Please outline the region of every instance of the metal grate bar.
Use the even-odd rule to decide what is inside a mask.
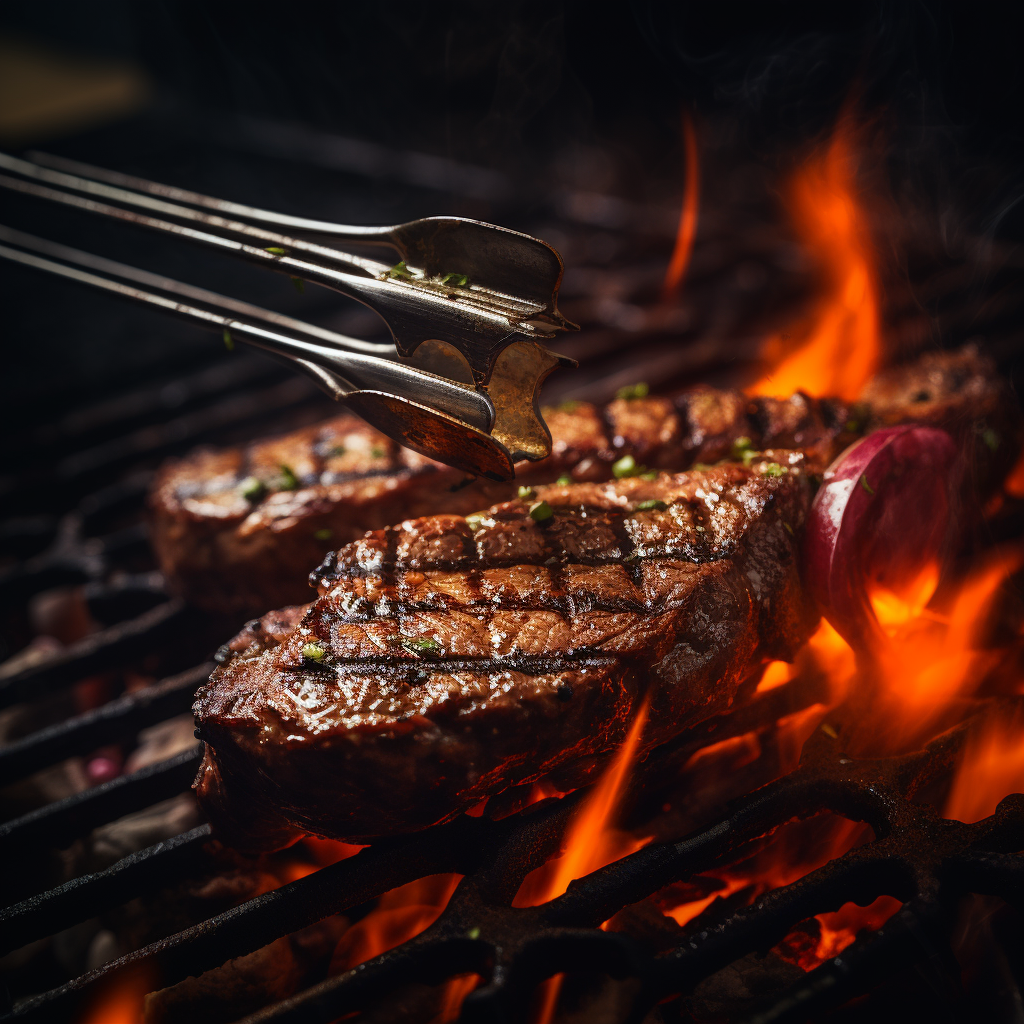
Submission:
[[[0,911],[0,956],[30,942],[57,932],[96,915],[112,906],[118,906],[137,896],[146,889],[170,884],[194,870],[203,858],[203,849],[211,835],[210,825],[204,825],[127,856],[105,870],[76,878],[58,887]]]
[[[140,523],[111,533],[101,538],[80,539],[73,549],[61,537],[51,549],[8,569],[0,574],[0,605],[8,605],[25,601],[33,595],[54,587],[79,584],[100,578],[108,568],[110,559],[149,554],[149,537],[147,524]]]
[[[104,744],[133,733],[139,729],[189,710],[196,689],[211,673],[215,665],[211,661],[110,702],[97,709],[67,720],[0,748],[0,775],[9,781],[17,780],[73,755],[85,753]]]
[[[807,760],[796,772],[736,802],[727,818],[681,841],[650,846],[572,883],[565,895],[538,908],[512,909],[508,881],[496,888],[488,883],[487,870],[463,880],[442,916],[424,934],[358,967],[249,1017],[244,1024],[327,1024],[391,987],[415,980],[434,985],[471,970],[489,980],[465,1000],[462,1021],[526,1020],[536,984],[558,972],[585,969],[641,979],[642,985],[630,1018],[639,1021],[654,1004],[680,993],[749,952],[773,947],[796,923],[852,900],[865,905],[883,893],[895,896],[914,908],[941,895],[954,899],[974,886],[1018,898],[1024,891],[1024,861],[1002,855],[1024,844],[1024,796],[1007,797],[989,819],[968,825],[946,821],[909,800],[920,788],[949,775],[968,733],[969,721],[914,755],[876,761],[852,761],[818,736],[805,748]],[[754,905],[724,916],[712,906],[688,927],[681,944],[653,958],[626,936],[594,929],[611,914],[672,882],[741,859],[750,845],[794,817],[806,818],[826,810],[871,823],[878,838],[783,888],[767,893]],[[847,979],[846,953],[808,975],[809,993],[797,989],[773,1005],[778,1016],[754,1017],[759,1021],[800,1021],[869,988],[879,975],[873,968]],[[880,951],[868,943],[853,955],[881,967],[893,939],[882,934]],[[932,954],[918,947],[903,950],[894,967]],[[890,928],[890,934],[906,936],[906,915]]]
[[[25,1001],[11,1015],[0,1019],[36,1022],[68,1015],[99,981],[124,975],[143,961],[157,967],[164,985],[174,983],[190,975],[198,975],[230,959],[247,954],[284,935],[376,897],[397,886],[438,872],[470,872],[488,845],[508,835],[508,825],[464,817],[437,829],[362,851],[355,856],[262,895],[224,913],[96,969],[59,988]]]
[[[201,760],[203,748],[199,746],[129,775],[121,776],[101,785],[47,805],[0,826],[0,855],[24,855],[29,849],[44,846],[62,847],[93,828],[173,796],[189,788]]]
[[[216,431],[247,423],[322,397],[312,382],[303,377],[289,375],[285,380],[261,390],[228,396],[218,403],[107,441],[89,449],[67,456],[52,467],[50,476],[57,488],[88,484],[142,460],[160,457],[192,446]]]
[[[180,635],[194,614],[182,601],[174,600],[162,604],[133,619],[94,633],[75,643],[40,663],[0,677],[0,708],[20,702],[37,699],[83,679],[92,674],[122,665],[137,657],[157,651],[161,645]]]
[[[217,401],[233,391],[246,390],[280,377],[273,364],[253,353],[240,351],[227,358],[223,356],[208,368],[183,376],[173,376],[161,382],[122,394],[116,398],[73,410],[54,422],[35,426],[24,436],[17,438],[18,451],[30,451],[35,456],[46,454],[66,454],[70,451],[93,446],[106,437],[111,437],[182,412],[188,407]]]
[[[949,923],[933,900],[915,898],[871,937],[860,940],[837,957],[813,970],[795,984],[774,997],[771,1004],[746,1017],[740,1024],[796,1024],[819,1015],[874,987],[899,972],[923,963],[928,965],[928,982],[933,991],[944,993],[949,1005],[953,1005],[958,997],[960,971],[945,936]]]

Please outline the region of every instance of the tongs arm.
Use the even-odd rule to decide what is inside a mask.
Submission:
[[[401,355],[410,355],[424,340],[439,339],[455,346],[468,361],[477,385],[487,385],[499,353],[517,337],[548,338],[559,330],[575,328],[557,312],[556,295],[562,272],[561,260],[551,247],[522,233],[461,218],[429,218],[391,227],[366,229],[294,218],[103,171],[99,176],[143,186],[142,192],[46,167],[2,153],[0,166],[28,180],[0,176],[1,186],[182,237],[205,245],[233,249],[235,254],[288,274],[333,288],[366,304],[385,319]],[[279,227],[312,229],[352,240],[391,244],[418,267],[392,266],[223,215],[244,216]],[[60,186],[91,198],[69,194],[48,186]],[[504,272],[505,284],[494,286]],[[162,218],[185,222],[185,227]]]
[[[369,244],[399,247],[393,236],[396,226],[357,226],[290,215],[208,196],[191,190],[156,182],[48,153],[34,151],[28,154],[34,164],[83,178],[88,178],[111,185],[215,211],[219,213],[288,230],[330,234],[337,238]]]
[[[310,376],[335,399],[347,402],[364,418],[403,445],[470,471],[505,479],[513,474],[507,455],[487,434],[493,422],[493,410],[487,398],[470,387],[390,359],[353,350],[360,342],[228,297],[59,245],[0,225],[0,239],[22,248],[0,244],[0,257],[137,301],[222,332],[233,341],[236,337],[286,360]],[[171,295],[190,298],[215,307],[210,310],[112,279],[117,276],[146,283]],[[258,318],[280,329],[274,331],[250,322]],[[64,259],[63,263],[34,254],[39,251]],[[92,272],[99,268],[113,277]]]

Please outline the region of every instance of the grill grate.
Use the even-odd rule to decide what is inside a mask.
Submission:
[[[636,979],[631,1020],[752,951],[769,949],[801,921],[851,900],[866,904],[882,893],[896,895],[905,906],[884,928],[820,967],[751,1016],[750,1022],[807,1020],[874,988],[892,974],[927,960],[951,987],[957,970],[948,947],[957,897],[967,892],[993,894],[1024,911],[1024,797],[1007,798],[993,817],[973,825],[944,821],[912,801],[916,793],[950,773],[975,719],[911,756],[853,763],[820,734],[797,771],[738,801],[720,819],[677,842],[653,844],[573,884],[564,896],[536,908],[510,907],[523,877],[555,853],[585,790],[496,820],[466,817],[420,834],[382,843],[164,938],[16,1006],[4,1020],[66,1020],[102,986],[146,964],[165,985],[213,968],[316,921],[359,906],[402,884],[440,872],[465,875],[443,915],[417,939],[252,1016],[248,1021],[330,1021],[412,981],[435,985],[460,974],[478,973],[487,980],[464,1003],[463,1020],[525,1020],[537,982],[557,972],[583,970]],[[98,629],[64,649],[0,676],[0,708],[53,699],[90,676],[147,664],[166,678],[0,747],[2,777],[10,783],[188,711],[195,688],[213,667],[203,659],[237,624],[210,623],[167,594],[149,559],[141,505],[156,461],[194,446],[306,421],[331,408],[303,378],[280,379],[275,365],[240,353],[205,369],[164,380],[27,431],[15,446],[22,463],[0,487],[16,516],[0,530],[0,546],[22,558],[0,573],[0,604],[16,621],[31,598],[57,587],[79,586]],[[688,926],[679,945],[654,952],[623,933],[599,930],[602,922],[668,884],[738,860],[756,842],[788,821],[827,811],[870,823],[876,839],[735,913],[721,900]],[[580,397],[600,397],[642,376],[677,383],[757,351],[739,316],[731,322],[736,342],[725,355],[719,341],[679,345],[679,325],[650,313],[667,241],[646,213],[653,251],[636,242],[630,256],[641,268],[605,323],[572,312],[571,303],[598,310],[608,270],[584,267],[565,307],[591,330],[570,354],[584,357]],[[0,913],[4,954],[212,867],[210,826],[203,824],[43,893],[13,892],[14,903]],[[96,827],[189,789],[202,746],[16,817],[0,827],[0,853],[11,864],[64,847]],[[823,698],[814,681],[798,680],[759,695],[734,714],[709,722],[652,755],[634,773],[635,794],[658,788],[669,766],[710,743],[746,734]],[[735,250],[724,242],[694,273],[727,304]],[[559,192],[554,224],[571,238],[590,202]],[[614,324],[629,304],[649,311],[646,333]],[[695,338],[716,323],[712,309],[690,331]],[[999,312],[1002,322],[1016,321],[1017,307]],[[245,135],[269,146],[276,135]]]

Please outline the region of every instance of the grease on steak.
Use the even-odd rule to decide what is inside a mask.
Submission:
[[[537,523],[522,500],[499,504],[480,517],[434,515],[372,532],[328,557],[315,575],[321,596],[310,606],[280,611],[246,627],[200,694],[194,709],[208,749],[197,792],[219,835],[241,849],[274,849],[306,832],[352,841],[419,829],[450,818],[490,795],[554,772],[583,779],[617,748],[644,694],[652,700],[644,750],[729,707],[741,685],[766,658],[789,658],[808,635],[815,618],[799,587],[794,550],[811,494],[800,452],[766,455],[787,468],[780,476],[770,463],[726,464],[701,472],[537,488],[554,515]]]

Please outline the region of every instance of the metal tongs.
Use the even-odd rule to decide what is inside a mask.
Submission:
[[[385,320],[395,347],[355,339],[228,297],[1,226],[0,256],[166,310],[223,332],[228,343],[238,338],[285,359],[383,433],[422,454],[468,472],[502,480],[512,479],[516,460],[539,460],[551,453],[551,435],[539,411],[538,388],[554,368],[576,362],[551,352],[541,342],[559,331],[579,329],[559,314],[556,298],[564,267],[558,252],[540,240],[512,230],[458,217],[431,217],[392,227],[355,227],[270,212],[44,154],[34,154],[31,161],[0,153],[0,168],[19,176],[0,173],[1,187],[163,232],[242,258],[297,279],[319,283],[361,301]],[[379,262],[294,236],[293,232],[312,233],[364,245],[384,245],[398,251],[398,264]]]

